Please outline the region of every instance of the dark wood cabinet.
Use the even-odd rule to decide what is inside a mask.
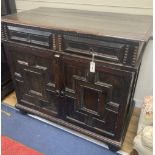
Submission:
[[[4,99],[8,94],[14,90],[13,86],[13,82],[10,74],[10,69],[7,62],[5,51],[3,43],[3,41],[1,41],[1,99]],[[16,13],[16,11],[15,0],[2,0],[1,3],[1,16],[4,16],[9,14]]]
[[[77,131],[104,142],[108,144],[110,149],[115,151],[121,147],[134,105],[133,98],[134,91],[144,49],[146,44],[149,39],[152,29],[152,17],[148,16],[139,16],[115,14],[72,10],[43,8],[39,8],[30,11],[16,14],[2,18],[2,37],[11,69],[12,77],[13,77],[18,100],[16,107],[29,113],[37,115]],[[114,20],[115,28],[112,25],[106,26]],[[90,69],[92,63],[95,64],[94,69]],[[137,25],[133,31],[130,28]],[[88,24],[92,21],[92,25]],[[39,15],[37,16],[38,11]]]

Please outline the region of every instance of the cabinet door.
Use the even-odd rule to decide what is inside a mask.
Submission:
[[[56,80],[55,71],[56,73],[55,66],[55,61],[54,61],[52,53],[50,53],[45,50],[41,50],[29,47],[26,47],[13,44],[7,44],[6,48],[7,54],[11,68],[12,74],[15,84],[16,91],[18,100],[18,104],[21,104],[27,106],[32,107],[37,110],[41,109],[47,111],[51,111],[52,115],[57,116],[60,109],[56,92],[56,85],[55,78]]]
[[[132,73],[127,72],[119,70],[116,70],[104,67],[102,64],[96,64],[96,73],[89,73],[89,62],[81,59],[75,59],[69,60],[69,58],[64,59],[65,82],[66,106],[66,121],[67,121],[73,124],[89,130],[98,134],[108,137],[112,139],[119,139],[123,131],[122,129],[123,123],[123,119],[127,105],[128,101],[128,96],[130,89],[130,85],[132,81]]]

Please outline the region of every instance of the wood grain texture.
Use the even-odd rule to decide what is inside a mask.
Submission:
[[[133,100],[134,91],[142,57],[145,46],[150,36],[152,24],[152,16],[133,16],[125,14],[102,13],[96,12],[61,9],[41,8],[32,10],[4,17],[2,21],[2,27],[4,46],[6,50],[6,55],[11,69],[12,77],[13,77],[18,100],[18,104],[16,104],[16,108],[41,117],[69,128],[106,143],[112,151],[116,151],[120,149],[122,145],[133,109],[135,104]],[[90,64],[92,53],[95,54],[95,73],[90,72]],[[134,134],[127,138],[128,142],[134,137]]]
[[[135,153],[133,152],[132,151],[133,147],[133,140],[136,135],[137,131],[138,123],[141,109],[139,108],[137,108],[135,107],[131,118],[127,132],[122,148],[122,150],[128,153],[132,152],[132,153]],[[15,105],[17,102],[16,96],[14,91],[13,93],[9,94],[2,102],[3,102],[14,107],[15,107]],[[136,155],[137,154],[132,154],[132,155]]]
[[[78,33],[91,34],[102,36],[108,36],[127,39],[136,40],[147,41],[149,38],[152,32],[152,16],[143,16],[111,13],[99,12],[81,11],[69,9],[59,9],[45,8],[41,7],[43,8],[39,8],[29,11],[21,12],[17,14],[11,15],[9,15],[3,18],[2,19],[3,22],[24,24],[34,26],[48,28],[57,30],[70,31],[74,31]]]

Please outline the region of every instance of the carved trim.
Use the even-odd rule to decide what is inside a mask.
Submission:
[[[75,91],[72,89],[66,87],[65,90],[65,95],[67,96],[75,99]]]
[[[86,126],[86,124],[85,123],[73,118],[69,116],[66,116],[66,120],[67,119],[72,122],[73,122]]]
[[[136,62],[137,58],[138,50],[138,46],[135,46],[134,48],[134,52],[133,52],[131,65],[134,66]]]
[[[41,75],[41,73],[28,69],[24,69],[24,71],[30,72],[36,74]]]
[[[87,82],[86,78],[84,77],[80,77],[76,75],[73,75],[73,77],[75,80],[84,81],[82,82]]]
[[[85,37],[78,37],[66,35],[62,35],[64,36],[64,50],[69,53],[73,53],[79,55],[77,54],[82,55],[80,54],[87,56],[91,56],[90,49],[94,48],[93,52],[95,53],[95,58],[98,59],[104,59],[108,61],[112,61],[120,63],[122,63],[122,58],[123,52],[121,51],[124,51],[125,44],[121,43],[113,42],[104,41],[99,39],[92,39]]]
[[[129,50],[129,45],[126,45],[124,53],[123,63],[126,64],[127,62],[126,63],[127,59]]]
[[[108,135],[114,137],[116,135],[113,133],[109,132],[102,129],[97,128],[95,127],[94,129],[100,132]]]
[[[16,81],[22,83],[24,82],[21,74],[16,72],[14,73],[15,79]]]
[[[14,75],[20,78],[22,77],[20,73],[15,72]]]
[[[107,83],[103,83],[103,82],[98,81],[94,83],[96,84],[94,85],[97,85],[101,87],[105,87],[110,89],[111,87],[112,89],[112,85]]]
[[[83,88],[88,88],[101,93],[105,91],[107,92],[107,96],[106,101],[107,103],[104,105],[106,110],[113,112],[117,114],[118,112],[119,107],[118,104],[111,101],[112,90],[113,88],[111,84],[110,84],[99,82],[94,83],[96,84],[88,83],[85,78],[74,75],[74,77],[73,75],[75,81],[74,82],[75,87],[76,87],[77,84],[79,87],[78,89],[82,88],[83,91]],[[78,96],[77,101],[78,102],[80,102],[80,109],[78,108],[79,111],[85,111],[83,112],[94,114],[94,116],[100,116],[100,114],[96,111],[90,110],[92,109],[88,109],[84,107],[83,108],[82,102],[84,101],[82,101],[80,96]],[[93,87],[94,84],[94,89]],[[75,89],[77,88],[75,88],[73,88]],[[78,91],[80,91],[79,89]]]
[[[55,93],[55,84],[50,82],[46,84],[46,91],[50,92]]]
[[[118,147],[121,147],[123,140],[121,139],[120,141],[114,140],[110,138],[108,138],[104,136],[102,136],[93,132],[87,130],[79,127],[70,123],[69,123],[65,121],[52,116],[48,114],[46,114],[37,110],[30,108],[19,103],[17,103],[16,106],[16,108],[22,109],[28,111],[28,112],[36,115],[49,120],[59,124],[70,128],[82,133],[97,139],[108,144],[110,144],[114,145]]]
[[[16,26],[8,25],[7,27],[9,34],[9,39],[12,41],[18,42],[22,42],[26,44],[29,44],[43,47],[48,48],[50,48],[50,44],[51,46],[50,40],[52,33],[44,30],[40,30],[34,29],[27,27]]]
[[[57,51],[56,50],[56,35],[54,34],[52,34],[52,38],[53,46],[53,50]]]
[[[21,65],[29,66],[28,62],[21,60],[17,60],[17,63]]]
[[[92,117],[93,119],[100,122],[104,124],[105,122],[106,124],[105,120],[97,119],[99,118]]]
[[[3,25],[2,23],[1,30],[1,34],[2,40],[5,40],[5,36],[3,26]]]
[[[8,38],[7,27],[5,23],[2,23],[1,30],[2,40],[8,40]]]
[[[64,39],[71,41],[73,41],[83,43],[87,43],[95,45],[98,45],[111,48],[118,49],[122,49],[124,46],[124,44],[120,43],[110,42],[99,40],[93,39],[95,38],[92,39],[84,37],[73,36],[69,35],[64,35]]]
[[[45,71],[47,70],[47,67],[42,66],[38,65],[35,65],[33,68]]]
[[[37,96],[43,96],[42,93],[32,90],[29,90],[29,93]]]
[[[62,35],[60,34],[58,34],[58,50],[61,51],[62,51]]]
[[[111,112],[118,114],[119,106],[120,105],[114,102],[110,101],[111,102],[106,103],[106,105],[105,109]]]
[[[75,94],[75,91],[72,89],[66,87],[65,90],[65,91],[70,93]]]
[[[48,85],[47,86],[55,88],[55,84],[50,82],[46,84]]]
[[[15,78],[16,81],[21,83],[25,82],[21,80]]]
[[[100,116],[99,113],[93,110],[89,109],[85,107],[81,107],[80,110],[81,111],[92,114],[98,116]]]

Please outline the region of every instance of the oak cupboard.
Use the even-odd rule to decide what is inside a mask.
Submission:
[[[109,148],[116,152],[122,145],[128,124],[134,105],[133,97],[139,70],[145,46],[151,35],[152,27],[152,16],[141,16],[100,12],[83,11],[63,9],[41,8],[36,9],[27,11],[7,16],[2,19],[2,38],[11,70],[12,78],[13,78],[18,101],[16,107],[22,111],[34,114],[52,121],[104,142],[108,144]]]

